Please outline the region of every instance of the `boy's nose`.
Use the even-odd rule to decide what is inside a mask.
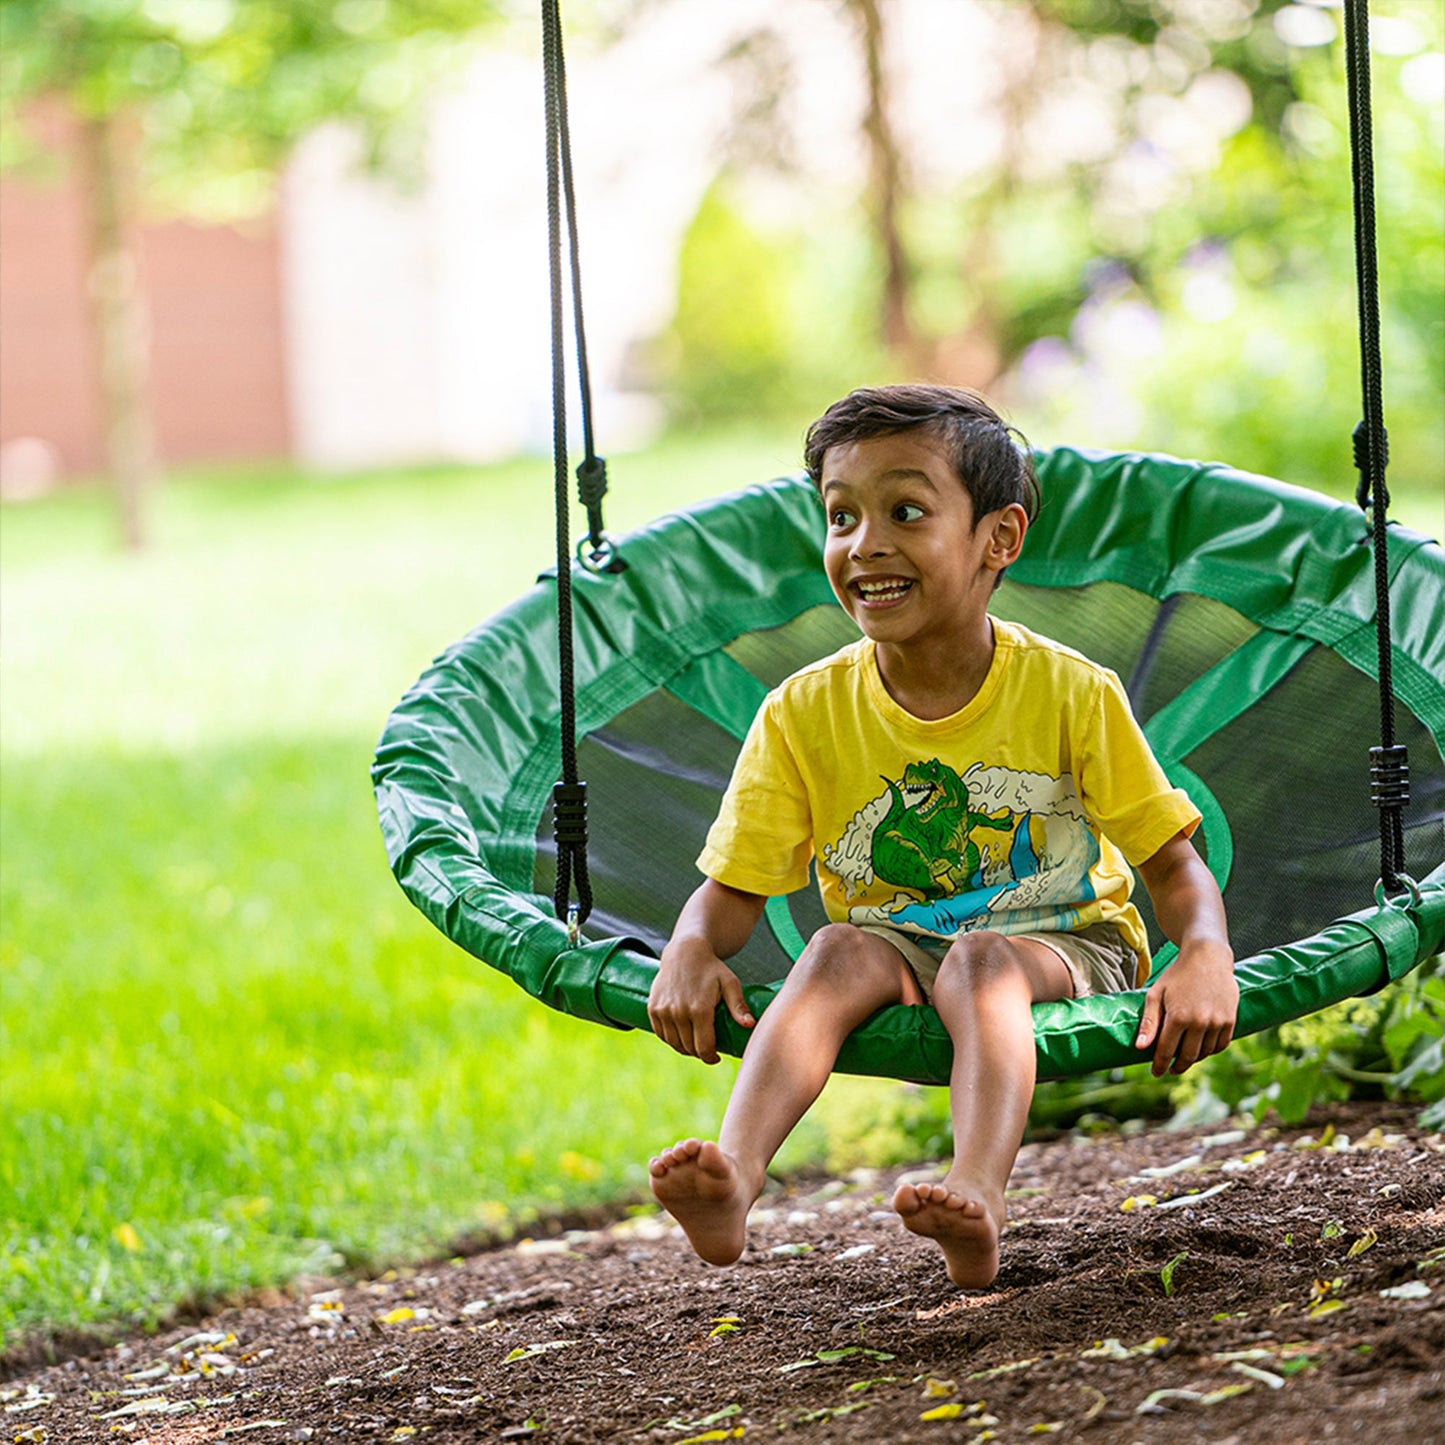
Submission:
[[[860,521],[854,533],[849,555],[855,559],[884,556],[889,549],[885,529],[876,522]]]

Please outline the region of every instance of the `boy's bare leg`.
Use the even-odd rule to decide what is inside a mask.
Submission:
[[[817,932],[750,1036],[716,1143],[690,1138],[664,1150],[649,1163],[654,1196],[680,1223],[700,1258],[721,1266],[739,1259],[746,1244],[746,1214],[763,1189],[767,1167],[779,1147],[821,1092],[845,1038],[862,1021],[887,1003],[923,1003],[919,987],[896,948],[847,924],[833,924]]]
[[[1006,1219],[1004,1193],[1024,1131],[1035,1080],[1035,1044],[1030,1006],[1035,1002],[1073,996],[1072,982],[1062,959],[1043,944],[985,933],[960,941],[943,961],[932,998],[954,1046],[950,1101],[954,1132],[954,1161],[943,1182],[930,1185],[900,1185],[893,1203],[908,1229],[935,1240],[942,1250],[950,1278],[961,1287],[981,1288],[991,1283],[999,1268],[999,1237]]]

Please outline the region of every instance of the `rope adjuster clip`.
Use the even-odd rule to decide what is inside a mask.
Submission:
[[[1368,751],[1371,759],[1371,794],[1374,805],[1378,808],[1398,809],[1410,802],[1408,752],[1406,745],[1396,745],[1372,747]]]
[[[554,838],[559,848],[585,847],[587,840],[587,784],[579,781],[574,783],[558,782],[553,786],[553,808]]]
[[[575,902],[569,902],[566,921],[567,941],[569,947],[575,947],[579,941],[581,926],[579,905]]]

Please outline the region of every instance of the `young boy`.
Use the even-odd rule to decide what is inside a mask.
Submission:
[[[1037,483],[1022,441],[979,396],[942,387],[904,386],[853,391],[809,428],[805,461],[828,515],[824,565],[833,591],[864,637],[785,681],[762,705],[698,864],[706,879],[683,908],[649,996],[653,1030],[677,1051],[716,1063],[713,1014],[720,1001],[751,1034],[717,1141],[683,1140],[650,1160],[651,1188],[706,1262],[732,1264],[744,1251],[746,1219],[774,1153],[823,1088],[847,1033],[885,1005],[934,1005],[954,1044],[950,1101],[956,1154],[940,1184],[899,1186],[893,1202],[906,1228],[935,1241],[957,1286],[984,1287],[996,1276],[1006,1183],[1020,1145],[1036,1074],[1031,1004],[1140,986],[1150,973],[1145,929],[1129,898],[1134,863],[1179,958],[1147,992],[1137,1047],[1153,1049],[1153,1073],[1180,1072],[1229,1044],[1239,1000],[1220,892],[1189,840],[1201,816],[1153,759],[1116,676],[1061,645],[989,616],[986,605],[1005,568],[1017,558],[1037,502]],[[743,948],[769,897],[802,887],[814,858],[829,923],[814,935],[760,1022],[749,1014],[737,976],[722,962]]]

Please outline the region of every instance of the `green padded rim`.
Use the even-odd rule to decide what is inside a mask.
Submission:
[[[546,581],[444,653],[407,694],[386,724],[372,769],[382,828],[393,871],[410,899],[449,937],[553,1008],[615,1027],[647,1027],[646,998],[656,963],[634,939],[567,942],[565,928],[531,890],[536,828],[560,770],[553,582]],[[1260,476],[1165,457],[1062,448],[1037,454],[1045,504],[1011,576],[1032,585],[1069,586],[1113,580],[1158,598],[1193,592],[1232,606],[1262,630],[1216,667],[1245,707],[1312,643],[1323,643],[1369,676],[1375,674],[1372,561],[1356,509]],[[630,567],[621,575],[573,571],[578,732],[585,735],[661,687],[739,735],[764,692],[760,683],[719,649],[747,631],[779,625],[832,598],[820,568],[822,516],[807,480],[790,476],[666,516],[619,543]],[[1411,906],[1366,909],[1310,937],[1239,961],[1241,1035],[1383,986],[1437,952],[1445,935],[1445,852]],[[1445,747],[1445,550],[1419,533],[1390,528],[1396,695]],[[1059,1077],[1131,1063],[1143,993],[1138,991],[1035,1007],[1039,1077]],[[838,1068],[933,1083],[947,1080],[952,1049],[932,1009],[883,1010],[848,1040]],[[1208,687],[1196,682],[1150,721],[1151,741],[1186,787],[1178,759],[1220,723],[1218,704],[1204,708]],[[720,1047],[739,1053],[747,1036],[720,1011]],[[776,984],[747,990],[755,1013],[770,1000]]]

